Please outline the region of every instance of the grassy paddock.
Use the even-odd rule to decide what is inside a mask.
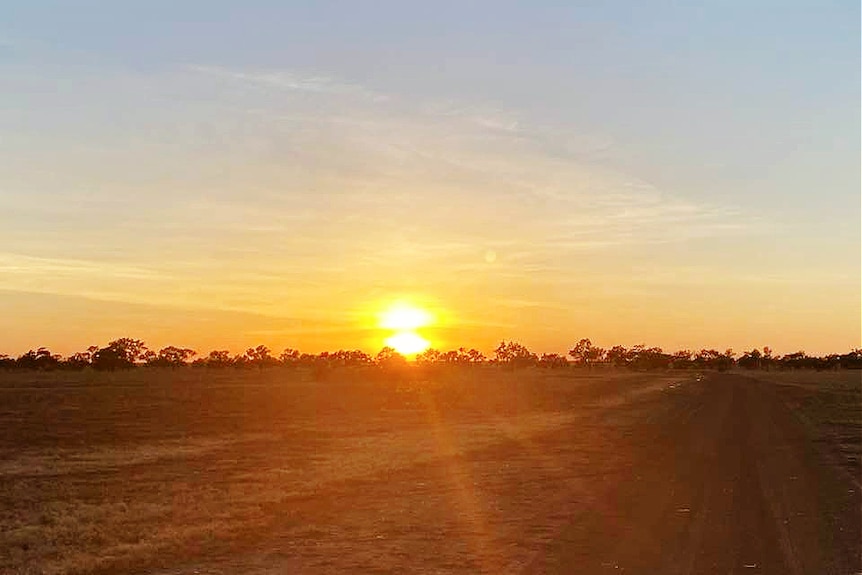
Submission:
[[[446,370],[336,370],[324,372],[276,368],[264,370],[144,369],[122,372],[0,373],[0,568],[1,573],[112,573],[135,569],[155,570],[198,557],[229,552],[233,544],[263,531],[290,508],[344,482],[379,477],[434,460],[461,456],[507,441],[522,441],[570,422],[578,409],[597,408],[611,397],[659,388],[681,375],[618,373],[602,370],[504,370],[489,368]],[[314,537],[314,526],[296,526],[297,537]]]
[[[862,474],[862,372],[855,370],[821,371],[802,370],[742,372],[761,381],[773,384],[785,401],[806,425],[816,440],[825,444],[858,482]]]

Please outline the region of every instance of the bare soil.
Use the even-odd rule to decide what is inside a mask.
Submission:
[[[337,371],[321,382],[294,371],[189,370],[106,373],[0,374],[0,573],[153,573],[158,575],[252,573],[688,573],[856,574],[862,572],[860,521],[860,374],[773,374],[616,373],[599,370],[519,371],[481,370],[383,376]]]

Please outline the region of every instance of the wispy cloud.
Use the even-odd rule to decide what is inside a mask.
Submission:
[[[425,103],[418,107],[418,111],[433,117],[440,117],[456,119],[472,124],[477,127],[484,128],[494,131],[513,133],[517,132],[522,128],[521,121],[515,113],[497,107],[469,105],[460,104],[452,100]]]
[[[85,260],[36,257],[11,253],[0,253],[0,273],[7,278],[13,274],[20,275],[42,276],[46,275],[59,276],[81,276],[108,277],[139,280],[153,280],[163,278],[159,273],[141,267],[124,265],[110,264]]]
[[[369,89],[359,84],[341,81],[331,76],[323,74],[311,74],[280,70],[241,71],[215,66],[207,66],[195,65],[188,68],[192,71],[222,79],[260,87],[280,90],[305,92],[321,94],[344,94],[366,98],[376,101],[383,102],[390,98],[386,95]]]
[[[84,297],[105,301],[161,305],[182,305],[190,303],[171,296],[177,291],[178,283],[170,274],[142,266],[103,261],[68,258],[37,257],[12,253],[0,253],[0,290]]]
[[[82,174],[74,192],[70,192],[69,174],[61,168],[64,198],[55,190],[48,208],[45,195],[17,193],[13,207],[28,223],[0,230],[0,240],[22,246],[18,254],[0,254],[0,287],[105,298],[276,314],[305,307],[322,296],[352,300],[360,292],[425,283],[456,293],[460,286],[494,290],[494,281],[520,286],[524,277],[563,284],[579,269],[577,263],[595,255],[608,263],[627,246],[680,243],[696,238],[723,238],[753,231],[762,223],[736,208],[667,192],[610,163],[594,161],[594,150],[613,144],[580,132],[575,139],[561,129],[546,130],[516,112],[475,103],[412,101],[387,97],[374,89],[324,74],[277,70],[239,70],[197,65],[165,79],[149,78],[150,94],[185,93],[189,98],[171,98],[176,106],[120,129],[116,135],[133,147],[103,145],[121,161],[70,164],[68,172]],[[231,90],[236,84],[262,90]],[[486,259],[488,249],[497,252],[493,262]],[[88,253],[88,261],[73,258],[77,253]],[[288,92],[312,97],[285,97]]]
[[[355,206],[351,223],[391,221],[396,227],[406,223],[399,216],[408,204],[423,212],[418,226],[435,225],[434,244],[470,243],[499,241],[508,237],[513,226],[527,232],[524,241],[539,249],[548,244],[577,251],[601,249],[633,243],[664,243],[702,237],[737,235],[761,227],[763,222],[731,206],[703,203],[669,194],[635,176],[593,163],[594,152],[611,148],[613,143],[581,134],[575,138],[561,130],[529,125],[514,113],[501,108],[441,100],[374,108],[318,105],[310,115],[298,109],[282,109],[277,105],[255,111],[279,122],[276,128],[301,143],[293,147],[292,163],[302,165],[322,194],[338,189],[339,199],[345,207]],[[380,99],[380,92],[322,74],[303,74],[290,71],[244,71],[198,65],[192,70],[233,81],[281,90],[344,95],[359,100]]]
[[[95,260],[37,257],[11,253],[0,253],[0,290],[28,293],[83,297],[100,301],[150,305],[188,309],[227,311],[256,314],[269,317],[300,318],[284,305],[293,299],[284,293],[284,285],[301,286],[303,271],[273,268],[256,270],[232,269],[229,274],[219,262],[189,264],[171,260],[156,265],[146,266]],[[322,321],[318,314],[307,312],[300,316],[315,321]]]

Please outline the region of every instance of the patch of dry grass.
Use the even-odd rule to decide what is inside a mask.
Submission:
[[[773,384],[782,397],[811,431],[812,436],[831,450],[857,482],[862,475],[862,372],[852,370],[830,371],[785,371],[753,372],[753,378]]]
[[[326,516],[324,501],[337,500],[343,485],[366,481],[369,489],[386,489],[379,479],[422,468],[449,470],[443,493],[425,493],[422,481],[414,483],[399,509],[400,494],[381,494],[392,499],[391,511],[407,518],[431,498],[447,498],[464,507],[468,518],[486,503],[467,499],[474,475],[492,483],[517,471],[517,465],[495,455],[479,468],[453,464],[513,444],[526,455],[522,465],[542,467],[559,482],[573,480],[538,439],[575,423],[583,427],[583,445],[566,449],[603,449],[588,442],[595,433],[582,420],[594,410],[603,410],[644,394],[659,392],[681,378],[661,375],[534,371],[510,372],[484,370],[389,378],[351,373],[331,373],[325,382],[311,381],[309,374],[290,370],[250,371],[140,371],[114,374],[0,374],[0,425],[5,431],[0,440],[0,573],[113,573],[143,568],[156,570],[200,556],[231,552],[232,546],[264,533],[274,524],[298,539],[314,537],[315,524],[290,523],[297,509],[312,509],[303,516]],[[363,509],[337,522],[374,536],[374,527],[362,527]],[[481,532],[481,524],[463,527]],[[490,507],[481,513],[504,513]]]

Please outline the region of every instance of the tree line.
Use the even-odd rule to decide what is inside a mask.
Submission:
[[[476,349],[460,348],[448,351],[429,349],[415,356],[415,364],[422,366],[463,366],[496,365],[512,368],[598,368],[613,367],[637,370],[696,369],[727,370],[736,367],[746,369],[811,369],[822,370],[845,369],[862,369],[862,349],[853,349],[847,353],[811,356],[801,351],[777,357],[769,347],[749,350],[737,356],[731,348],[721,352],[714,349],[684,350],[668,353],[657,347],[638,345],[628,348],[618,345],[606,349],[593,345],[589,339],[585,338],[578,341],[565,355],[554,353],[537,354],[516,341],[502,341],[489,358]],[[169,346],[156,351],[149,349],[143,341],[131,338],[122,338],[109,342],[105,347],[91,346],[66,358],[43,347],[29,351],[15,358],[0,354],[0,369],[35,370],[75,370],[90,369],[108,371],[146,367],[178,368],[189,367],[220,368],[263,368],[278,367],[334,368],[379,366],[384,368],[407,365],[407,359],[390,347],[384,347],[374,356],[358,350],[343,350],[310,354],[289,347],[276,356],[270,348],[260,345],[235,356],[226,350],[214,350],[202,357],[193,349]]]

